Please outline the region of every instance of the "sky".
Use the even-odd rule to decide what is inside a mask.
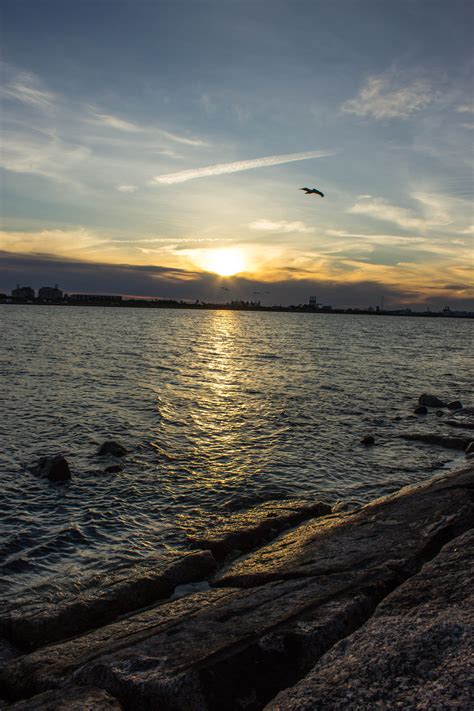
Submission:
[[[472,68],[474,6],[470,0],[330,0],[6,0],[2,0],[1,114],[3,142],[1,169],[0,291],[7,293],[18,283],[38,287],[57,283],[64,291],[212,301],[259,300],[266,305],[307,303],[310,296],[333,306],[391,307],[474,309],[473,269],[472,156],[474,120]],[[300,191],[305,186],[321,189],[325,198]]]

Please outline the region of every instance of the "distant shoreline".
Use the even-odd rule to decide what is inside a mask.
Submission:
[[[409,309],[402,309],[390,310],[354,308],[346,309],[326,307],[316,308],[308,305],[288,306],[265,306],[249,302],[240,302],[223,304],[215,303],[193,303],[169,300],[153,300],[123,299],[119,301],[73,301],[47,302],[43,301],[27,302],[20,300],[0,301],[0,305],[7,306],[19,305],[26,306],[62,306],[73,307],[130,308],[162,309],[210,310],[247,311],[265,312],[325,314],[332,315],[338,314],[353,315],[384,316],[397,316],[431,318],[461,318],[470,319],[474,318],[474,312],[460,311],[413,311]]]

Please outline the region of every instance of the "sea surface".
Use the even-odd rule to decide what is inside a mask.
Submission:
[[[469,354],[473,324],[467,320],[287,313],[18,306],[0,306],[0,397],[2,404],[0,427],[0,594],[20,593],[48,580],[71,580],[88,573],[104,572],[170,548],[184,548],[188,532],[197,532],[221,517],[271,499],[319,497],[331,503],[341,500],[359,504],[425,478],[462,460],[462,454],[399,439],[403,432],[453,432],[433,410],[426,418],[412,415],[420,393],[428,392],[472,406]],[[37,477],[29,469],[41,456],[62,453],[71,465],[72,481],[56,485]],[[105,467],[118,462],[96,456],[101,442],[116,439],[129,450],[120,473],[104,473]],[[377,444],[370,449],[359,444],[362,436],[373,434]]]

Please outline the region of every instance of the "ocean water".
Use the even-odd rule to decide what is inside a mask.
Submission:
[[[454,432],[432,411],[426,418],[412,415],[420,393],[429,392],[474,405],[468,369],[473,323],[462,319],[427,319],[314,314],[56,307],[1,306],[0,397],[3,404],[0,426],[0,593],[20,592],[49,579],[70,580],[87,573],[103,572],[169,548],[184,548],[187,534],[209,525],[217,518],[268,500],[287,498],[318,498],[362,503],[433,475],[440,468],[462,460],[462,454],[399,439],[401,432]],[[67,484],[51,484],[28,471],[42,455],[62,453],[70,463],[73,479]],[[106,466],[117,462],[96,456],[99,445],[112,438],[128,448],[121,473],[103,473]],[[376,446],[366,449],[359,442],[367,433],[376,436]]]

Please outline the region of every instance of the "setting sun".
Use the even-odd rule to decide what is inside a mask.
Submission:
[[[246,266],[246,261],[241,249],[229,248],[227,249],[208,250],[202,259],[201,266],[208,271],[214,272],[221,276],[231,276],[236,274],[245,270]]]

